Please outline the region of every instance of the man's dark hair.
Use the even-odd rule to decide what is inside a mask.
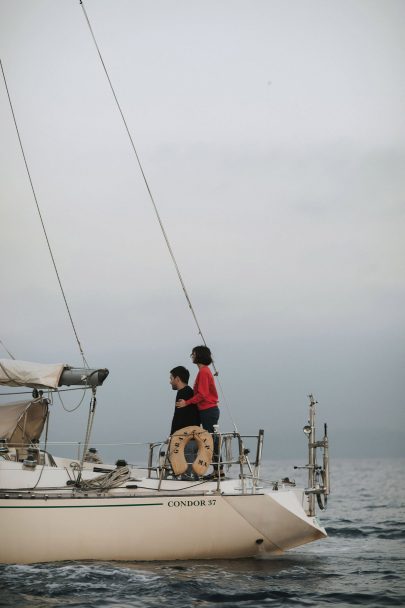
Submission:
[[[213,361],[210,349],[206,346],[204,345],[200,345],[202,346],[197,346],[192,349],[192,352],[195,354],[194,363],[198,363],[204,365],[210,365]]]
[[[190,373],[184,366],[177,366],[170,371],[170,373],[173,377],[174,378],[179,377],[181,381],[185,383],[186,384],[188,384]]]

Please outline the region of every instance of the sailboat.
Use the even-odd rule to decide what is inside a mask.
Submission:
[[[261,479],[260,470],[264,434],[262,430],[257,434],[255,459],[250,460],[244,437],[238,433],[218,433],[219,443],[230,453],[229,444],[236,443],[235,456],[229,460],[223,455],[222,463],[229,468],[236,467],[236,475],[229,474],[225,479],[207,480],[200,476],[191,481],[183,479],[171,454],[170,445],[180,437],[172,436],[162,457],[162,442],[150,443],[145,469],[127,465],[125,461],[110,465],[53,456],[39,440],[49,415],[49,403],[43,392],[74,384],[87,386],[95,393],[109,375],[106,369],[77,369],[64,365],[45,365],[5,359],[0,361],[0,384],[8,386],[29,386],[33,388],[33,399],[1,406],[0,414],[0,503],[2,526],[2,541],[0,545],[0,563],[29,563],[72,560],[175,560],[254,557],[270,553],[275,554],[328,536],[315,514],[315,499],[322,508],[329,490],[328,442],[326,430],[322,441],[315,441],[315,400],[310,398],[308,424],[303,428],[308,437],[309,460],[307,465],[310,485],[306,488],[298,488],[287,478],[268,484]],[[317,466],[316,451],[323,448],[323,465]],[[189,427],[179,432],[182,437],[198,432]]]
[[[47,364],[9,359],[0,359],[0,386],[23,387],[33,390],[28,399],[0,406],[0,498],[1,524],[0,563],[32,563],[71,560],[171,560],[239,558],[276,554],[326,537],[327,533],[317,517],[316,508],[325,509],[329,489],[329,445],[326,424],[322,440],[317,440],[315,424],[316,400],[310,395],[308,423],[303,428],[308,440],[308,485],[300,488],[288,478],[266,482],[261,474],[264,433],[262,429],[254,436],[244,436],[235,429],[230,432],[215,431],[211,434],[198,427],[187,427],[162,440],[149,443],[144,466],[136,466],[120,460],[110,464],[100,463],[90,451],[91,431],[94,419],[97,392],[108,379],[107,368],[90,368],[82,352],[83,365],[76,367],[63,363]],[[91,392],[89,415],[83,444],[77,458],[60,457],[50,452],[48,441],[50,396],[63,387],[82,387]],[[183,449],[191,439],[197,443],[200,451],[193,462],[186,462]],[[219,468],[219,461],[226,471],[225,477],[208,478],[204,475],[210,465]],[[212,443],[219,445],[220,459],[212,463]],[[186,480],[184,473],[191,465],[194,475]],[[322,450],[322,463],[318,464],[318,450]]]

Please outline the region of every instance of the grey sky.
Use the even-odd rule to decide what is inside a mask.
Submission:
[[[225,395],[240,430],[266,429],[268,444],[285,448],[306,422],[306,394],[312,390],[320,402],[318,420],[327,420],[336,439],[335,453],[344,453],[343,430],[360,439],[358,453],[398,453],[404,424],[404,224],[405,97],[404,42],[405,6],[402,1],[158,1],[86,0],[85,5],[204,332],[215,357]],[[0,1],[0,51],[34,184],[79,335],[90,363],[109,367],[112,374],[99,396],[99,410],[94,433],[99,440],[162,437],[169,429],[174,397],[168,383],[168,369],[177,364],[188,364],[191,347],[200,342],[161,235],[78,1]],[[41,231],[3,84],[0,88],[1,281],[3,322],[0,337],[17,358],[44,361],[80,362]],[[68,417],[57,405],[52,429],[57,439],[77,438],[73,428],[86,416],[86,409]],[[223,431],[232,427],[224,406],[221,421]]]

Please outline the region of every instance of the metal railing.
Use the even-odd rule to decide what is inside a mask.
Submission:
[[[261,461],[263,448],[264,430],[260,429],[258,435],[240,435],[237,431],[226,433],[217,432],[211,433],[214,441],[218,442],[219,459],[210,463],[217,472],[216,478],[218,491],[221,483],[221,476],[220,471],[224,468],[230,469],[233,465],[239,467],[239,476],[242,493],[249,491],[255,491],[259,482]],[[165,479],[175,479],[181,477],[174,474],[169,459],[169,455],[170,437],[168,441],[162,442],[154,442],[149,444],[147,463],[147,474],[150,479],[154,474],[159,480],[159,488]],[[252,463],[248,455],[252,452],[246,445],[247,440],[254,440],[256,444],[255,447],[255,458]],[[237,448],[235,458],[232,454],[232,446],[236,444]],[[248,479],[251,483],[248,489]]]

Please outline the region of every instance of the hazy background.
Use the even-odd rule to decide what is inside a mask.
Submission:
[[[85,0],[85,6],[152,189],[206,339],[213,352],[228,405],[240,430],[249,433],[265,428],[267,457],[305,457],[305,438],[300,430],[307,419],[307,394],[312,391],[318,400],[318,422],[329,422],[332,456],[392,456],[405,454],[404,410],[405,122],[405,4],[401,0],[191,1]],[[78,0],[0,0],[0,53],[35,189],[79,336],[90,365],[108,367],[111,375],[100,393],[93,441],[141,441],[165,437],[170,427],[174,395],[167,381],[171,367],[185,363],[195,377],[189,358],[192,346],[202,343],[183,295]],[[80,364],[80,356],[55,277],[30,188],[3,82],[0,87],[1,305],[0,339],[17,359]],[[51,427],[53,441],[83,438],[88,398],[77,412],[67,415],[56,400]],[[221,429],[233,429],[226,407],[222,406]],[[66,400],[72,408],[80,396],[74,392]]]

